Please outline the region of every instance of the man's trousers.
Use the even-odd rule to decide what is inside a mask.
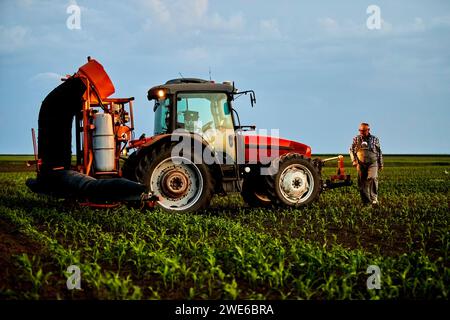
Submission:
[[[362,201],[365,204],[373,202],[373,201],[378,202],[377,196],[378,194],[378,167],[377,163],[367,165],[359,163],[357,167],[358,175],[358,186],[360,193]]]

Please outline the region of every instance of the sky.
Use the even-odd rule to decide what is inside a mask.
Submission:
[[[280,136],[310,145],[313,153],[347,153],[360,122],[370,122],[372,134],[379,136],[383,153],[450,154],[449,124],[450,110],[450,1],[380,0],[329,1],[185,0],[76,1],[0,0],[0,117],[3,121],[0,127],[0,154],[32,154],[31,127],[37,128],[39,108],[46,95],[59,84],[62,76],[75,73],[89,55],[103,64],[116,88],[115,97],[134,97],[136,136],[153,133],[153,104],[146,99],[148,88],[181,76],[205,78],[217,81],[233,80],[240,90],[254,89],[258,103],[252,109],[248,97],[241,97],[236,103],[242,125],[255,125],[261,129],[279,129]],[[67,27],[73,20],[71,5],[80,7],[79,29]],[[372,4],[379,8],[379,28],[373,28],[374,11],[366,11]]]

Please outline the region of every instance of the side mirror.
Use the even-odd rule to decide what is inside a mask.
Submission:
[[[252,90],[248,90],[240,92],[235,92],[233,95],[232,100],[234,100],[235,96],[239,96],[238,97],[245,94],[245,95],[250,94],[250,99],[251,105],[253,108],[255,103],[256,105],[256,96],[254,91]]]
[[[251,107],[252,106],[253,108],[255,103],[256,105],[256,97],[254,92],[250,92]]]

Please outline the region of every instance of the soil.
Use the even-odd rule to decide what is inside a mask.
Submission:
[[[52,261],[49,254],[45,248],[25,235],[12,224],[0,217],[0,300],[9,299],[30,299],[30,296],[23,295],[32,291],[32,285],[30,281],[18,275],[23,274],[23,271],[18,263],[17,257],[22,254],[27,254],[30,258],[34,255],[39,257],[45,273],[52,268]],[[57,299],[56,293],[60,291],[60,288],[56,288],[56,283],[60,283],[62,278],[52,275],[48,285],[44,285],[39,290],[39,299]]]
[[[18,285],[16,276],[17,266],[15,256],[25,253],[29,255],[38,254],[42,251],[42,248],[36,243],[32,241],[20,232],[15,226],[0,218],[0,284],[1,291],[5,292],[12,287],[16,291],[21,289],[16,286]]]

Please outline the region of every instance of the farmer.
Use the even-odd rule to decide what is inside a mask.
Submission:
[[[368,204],[370,203],[375,206],[378,205],[378,170],[383,170],[383,159],[379,140],[377,137],[370,134],[370,127],[368,123],[361,123],[359,127],[359,135],[353,138],[353,142],[350,148],[350,155],[353,166],[356,166],[358,174],[358,186],[363,204]]]

